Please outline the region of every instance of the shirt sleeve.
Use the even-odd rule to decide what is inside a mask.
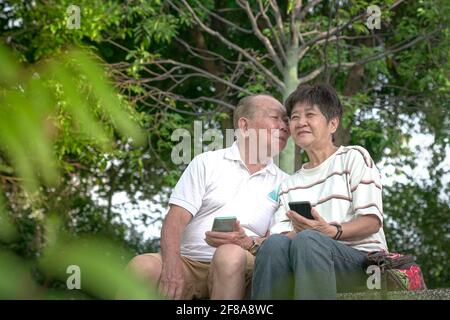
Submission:
[[[169,204],[177,205],[187,210],[194,216],[197,214],[202,204],[206,189],[206,183],[205,162],[203,158],[204,155],[199,155],[193,159],[185,170],[176,185],[169,199]]]
[[[380,174],[369,153],[363,147],[355,147],[350,157],[349,169],[350,171],[350,185],[353,202],[354,214],[355,216],[371,214],[375,214],[380,219],[381,225],[383,222],[382,191],[382,186]]]

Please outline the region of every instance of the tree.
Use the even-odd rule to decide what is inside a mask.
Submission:
[[[252,92],[269,91],[284,100],[298,85],[320,79],[333,82],[345,96],[356,98],[362,103],[368,95],[356,96],[364,87],[364,66],[375,61],[384,61],[377,64],[386,64],[386,58],[436,36],[441,30],[438,23],[431,24],[419,34],[404,29],[402,33],[393,33],[396,27],[394,15],[398,14],[405,4],[401,1],[391,1],[380,3],[384,28],[389,28],[389,32],[368,32],[365,22],[368,16],[366,9],[369,4],[363,1],[338,3],[318,1],[291,1],[284,3],[273,1],[215,1],[205,2],[168,1],[170,8],[187,21],[192,21],[191,27],[175,36],[176,50],[190,53],[178,57],[147,55],[147,61],[142,63],[142,71],[139,81],[142,99],[149,99],[155,107],[165,108],[174,104],[176,111],[203,114],[208,110],[230,113],[238,97]],[[338,143],[347,145],[350,140],[351,121],[347,121],[337,136]],[[286,153],[291,153],[281,165],[289,172],[293,172],[292,143]],[[355,112],[354,107],[346,103],[345,110],[350,116]],[[198,90],[207,90],[200,95],[195,93],[195,83]],[[122,69],[129,68],[128,64],[123,64]]]

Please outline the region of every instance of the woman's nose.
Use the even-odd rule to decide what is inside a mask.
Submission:
[[[307,121],[306,117],[300,117],[299,120],[299,126],[302,127],[307,125]]]

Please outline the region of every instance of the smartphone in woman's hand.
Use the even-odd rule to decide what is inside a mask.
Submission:
[[[294,211],[306,218],[315,220],[314,219],[311,212],[311,205],[309,201],[298,201],[296,202],[289,202],[289,204],[290,210]]]

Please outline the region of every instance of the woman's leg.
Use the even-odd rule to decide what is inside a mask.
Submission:
[[[289,260],[289,250],[291,239],[283,235],[273,235],[264,241],[257,253],[253,274],[251,299],[292,299],[292,290],[293,284],[292,271]]]
[[[363,285],[365,274],[362,267],[366,254],[351,247],[334,240],[327,236],[313,230],[306,230],[297,234],[292,240],[289,255],[292,265],[294,275],[296,279],[294,293],[296,299],[336,299],[336,294],[339,289]]]

